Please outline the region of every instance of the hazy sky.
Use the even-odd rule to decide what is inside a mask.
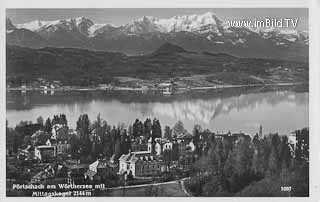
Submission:
[[[214,12],[219,18],[223,20],[246,19],[253,19],[278,18],[289,18],[298,19],[298,29],[303,30],[308,30],[308,9],[304,8],[210,8],[160,8],[114,8],[98,9],[94,8],[90,9],[75,9],[6,9],[6,16],[10,18],[14,24],[29,22],[35,20],[53,20],[78,17],[83,16],[89,18],[95,23],[109,23],[115,25],[121,25],[143,16],[153,16],[159,18],[169,18],[176,15],[193,14],[201,14],[210,11]]]

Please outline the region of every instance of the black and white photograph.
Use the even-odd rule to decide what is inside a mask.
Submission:
[[[5,65],[5,146],[5,197],[309,197],[309,8],[251,8],[183,8],[182,4],[180,8],[6,8],[5,13]]]

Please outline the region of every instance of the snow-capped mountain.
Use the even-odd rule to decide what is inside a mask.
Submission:
[[[27,29],[31,31],[39,32],[45,30],[53,32],[60,28],[64,29],[69,30],[77,29],[85,34],[90,33],[90,37],[95,36],[95,33],[99,33],[107,27],[112,27],[116,29],[122,30],[124,32],[134,34],[142,34],[152,32],[161,32],[165,33],[174,32],[179,32],[183,31],[188,32],[197,32],[201,33],[206,32],[219,32],[219,29],[223,29],[222,26],[222,21],[218,18],[211,12],[209,12],[202,15],[191,15],[175,16],[171,18],[167,19],[160,19],[150,16],[144,16],[140,18],[126,24],[118,27],[107,24],[94,24],[91,20],[84,17],[81,17],[73,19],[66,19],[51,21],[43,21],[37,20],[30,22],[22,24],[17,24],[16,27],[21,28]]]
[[[27,23],[15,25],[7,18],[7,43],[11,44],[35,47],[51,46],[58,47],[74,47],[99,50],[114,51],[119,51],[128,54],[138,54],[151,52],[165,42],[169,42],[190,50],[201,51],[222,52],[245,57],[260,57],[289,59],[300,60],[306,60],[308,48],[308,33],[295,30],[271,29],[263,29],[255,30],[244,28],[229,27],[211,11],[200,15],[188,15],[176,16],[165,19],[161,19],[150,16],[145,16],[120,26],[116,26],[109,24],[95,24],[89,19],[82,17],[71,19],[64,19],[52,21],[42,21],[38,20]],[[30,32],[31,39],[21,34],[21,29],[25,32]],[[37,37],[37,41],[33,40]]]
[[[179,32],[183,31],[188,32],[197,32],[201,33],[206,32],[214,32],[219,33],[219,31],[222,27],[222,21],[218,18],[211,12],[209,12],[202,15],[191,15],[175,16],[171,18],[167,19],[158,19],[153,17],[145,16],[137,20],[132,21],[132,22],[125,25],[125,29],[130,32],[137,34],[137,33],[156,32],[161,32],[165,33],[174,32]]]
[[[89,28],[93,26],[95,24],[90,20],[89,19],[82,17],[78,17],[80,18],[70,19],[66,19],[51,21],[43,21],[37,20],[27,23],[21,24],[17,24],[16,27],[18,28],[22,28],[27,29],[31,31],[40,33],[43,32],[55,32],[59,30],[73,31],[77,31],[83,34],[84,35],[88,35],[89,33]]]

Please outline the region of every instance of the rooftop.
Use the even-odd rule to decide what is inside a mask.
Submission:
[[[83,174],[91,178],[92,177],[96,175],[97,173],[93,171],[89,170],[87,171]]]
[[[67,168],[72,170],[75,169],[87,169],[88,167],[88,165],[86,164],[72,164],[70,165],[66,165]]]
[[[139,151],[137,152],[130,152],[132,153],[122,155],[119,159],[119,161],[124,161],[133,163],[139,161],[144,161],[142,162],[149,161],[157,161],[157,159],[148,151]]]
[[[49,149],[54,148],[54,146],[42,145],[36,146],[37,149]]]

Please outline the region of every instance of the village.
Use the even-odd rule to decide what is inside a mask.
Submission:
[[[38,145],[29,145],[25,148],[19,148],[16,157],[12,157],[14,162],[18,158],[24,164],[26,169],[29,163],[32,168],[26,170],[31,173],[41,170],[31,177],[30,183],[40,183],[61,178],[69,183],[80,183],[84,181],[89,181],[93,183],[97,183],[104,182],[109,179],[114,179],[118,176],[122,176],[124,181],[129,181],[135,179],[139,179],[147,181],[156,178],[161,178],[160,173],[167,173],[175,169],[185,172],[188,168],[188,162],[181,164],[178,163],[180,155],[192,155],[195,150],[195,146],[192,141],[192,136],[189,134],[182,134],[175,138],[170,140],[166,138],[151,138],[147,139],[143,136],[132,139],[128,154],[123,154],[117,159],[114,153],[109,160],[101,156],[91,163],[85,164],[74,158],[69,153],[71,146],[67,136],[77,135],[75,131],[58,124],[52,126],[51,136],[44,140],[42,140],[44,144]],[[38,129],[30,138],[33,139],[45,132]],[[92,139],[98,138],[94,130],[89,134]],[[24,126],[35,129],[40,126],[36,124]],[[8,146],[7,155],[12,152]]]
[[[48,119],[44,125],[40,120],[38,124],[27,123],[15,128],[25,132],[23,142],[16,150],[17,140],[11,138],[7,138],[7,191],[16,192],[10,188],[15,184],[19,183],[30,184],[101,184],[105,187],[113,187],[173,181],[188,177],[193,163],[200,158],[203,153],[207,152],[214,139],[227,140],[234,144],[244,139],[250,140],[251,136],[243,133],[230,134],[215,134],[207,130],[202,130],[199,125],[194,127],[193,134],[188,133],[183,127],[182,122],[178,122],[171,130],[167,125],[162,133],[159,120],[153,119],[153,125],[149,118],[143,123],[137,119],[131,127],[119,126],[110,130],[117,136],[114,148],[102,148],[98,149],[98,145],[102,146],[107,132],[102,130],[101,124],[89,127],[88,134],[84,134],[80,126],[75,130],[69,128],[64,114],[54,117],[51,123]],[[75,142],[74,137],[78,137],[80,141],[90,142],[90,154],[85,152],[86,148],[85,143]],[[294,145],[296,144],[295,135],[291,134],[288,140],[294,152]],[[262,139],[262,125],[257,134]],[[101,122],[99,115],[96,121]],[[79,119],[86,118],[83,114]],[[104,149],[109,150],[107,155]],[[30,139],[27,134],[31,134]]]

